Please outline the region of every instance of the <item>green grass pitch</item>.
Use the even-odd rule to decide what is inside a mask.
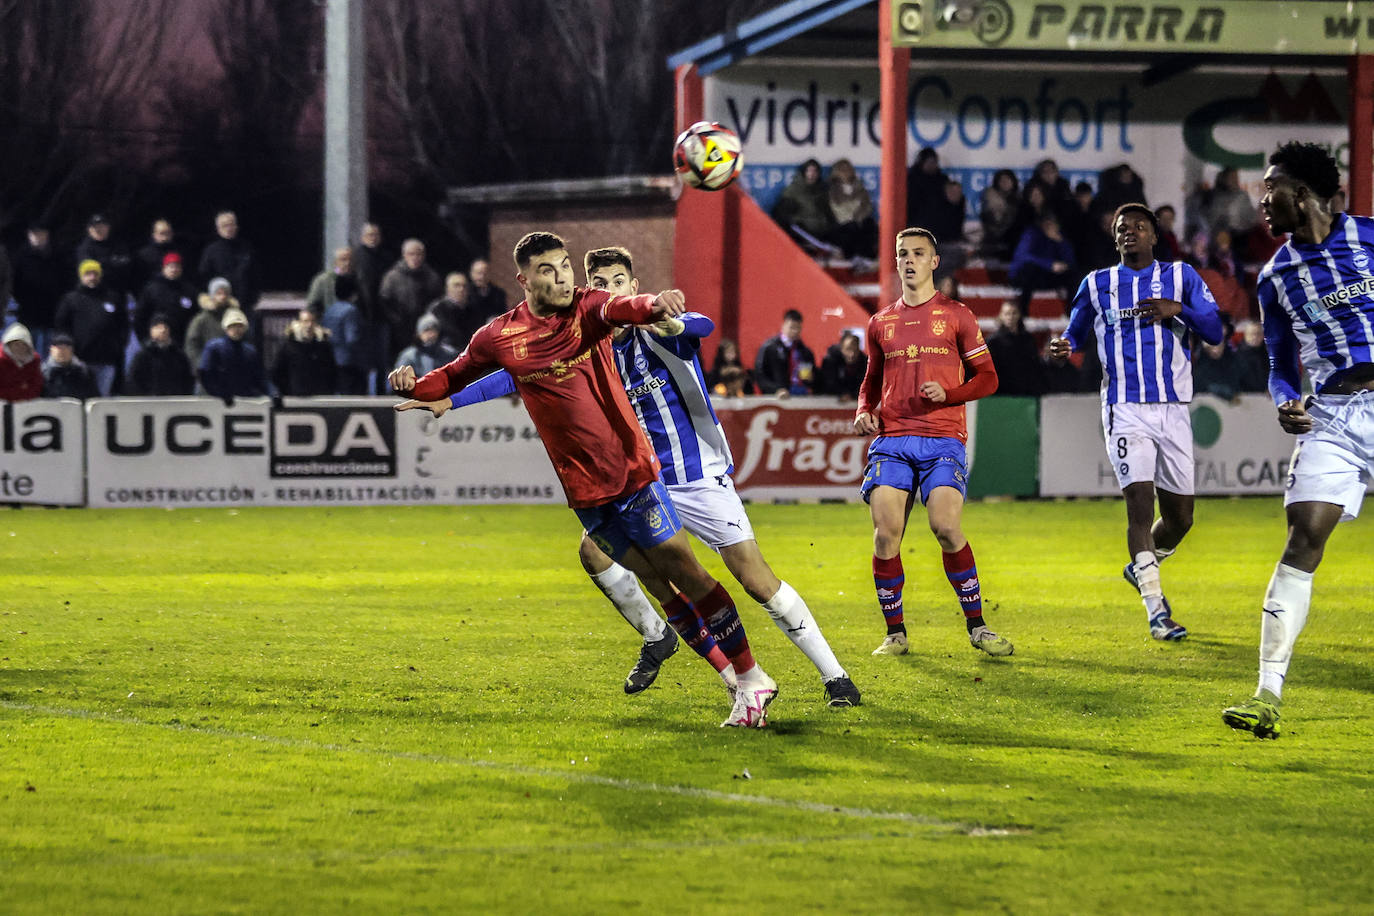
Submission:
[[[553,507],[119,511],[8,510],[0,514],[0,913],[505,912],[564,913],[1333,913],[1368,912],[1374,885],[1374,626],[1374,520],[1341,525],[1317,574],[1314,605],[1291,671],[1281,740],[1262,742],[1221,724],[1219,709],[1254,690],[1260,598],[1285,537],[1280,499],[1200,500],[1194,532],[1162,571],[1167,594],[1192,636],[1180,645],[1150,641],[1139,601],[1123,580],[1124,510],[1119,501],[979,503],[966,510],[991,625],[1017,643],[1014,658],[993,661],[970,649],[933,540],[916,514],[905,547],[910,657],[871,658],[884,630],[872,592],[869,521],[862,505],[756,506],[750,511],[769,562],[803,594],[865,698],[859,709],[828,710],[814,669],[704,551],[705,561],[735,593],[757,656],[782,685],[766,731],[720,730],[728,702],[710,668],[684,648],[647,693],[627,698],[620,689],[638,640],[577,567],[575,516]]]

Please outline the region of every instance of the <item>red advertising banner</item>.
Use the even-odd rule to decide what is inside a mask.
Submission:
[[[799,398],[786,400],[744,400],[716,403],[716,410],[733,453],[735,486],[742,497],[757,500],[788,499],[856,499],[864,471],[867,447],[871,437],[856,435],[852,430],[855,406],[841,405],[828,398]]]

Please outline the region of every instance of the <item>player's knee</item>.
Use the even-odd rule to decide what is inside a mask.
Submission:
[[[960,525],[956,522],[931,518],[929,526],[932,533],[944,551],[956,550],[962,540]]]
[[[579,545],[579,559],[585,571],[589,574],[594,575],[604,571],[609,566],[608,559],[605,555],[585,533]]]
[[[753,601],[762,605],[770,600],[777,591],[776,587],[770,589],[765,581],[759,578],[745,578],[740,580],[741,586]]]
[[[901,532],[881,528],[875,530],[874,539],[874,550],[876,555],[884,557],[894,556],[900,548],[901,540]]]
[[[1288,538],[1281,561],[1285,565],[1307,571],[1315,570],[1320,561],[1324,551],[1325,538],[1320,533],[1305,525],[1295,525],[1290,528]]]

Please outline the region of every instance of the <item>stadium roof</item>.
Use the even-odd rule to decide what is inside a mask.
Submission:
[[[790,0],[667,57],[668,69],[694,63],[700,76],[705,76],[765,51],[778,58],[877,60],[879,35],[877,0]],[[1191,70],[1205,61],[1236,63],[1235,55],[1198,53],[1161,54],[1156,51],[1119,49],[1107,51],[1076,51],[1071,54],[1075,61],[1137,62],[1145,66],[1145,84],[1161,82]],[[1064,61],[1066,52],[1058,47],[1039,50],[926,48],[913,51],[913,59],[937,60],[950,58],[1011,61]],[[1344,67],[1345,58],[1291,54],[1259,55],[1251,62],[1262,66],[1280,62],[1289,65],[1329,69]]]
[[[792,0],[670,56],[666,63],[671,70],[685,64],[696,64],[699,73],[703,76],[792,39],[805,36],[804,43],[791,42],[786,50],[789,55],[836,57],[874,57],[878,32],[875,11],[877,0]]]

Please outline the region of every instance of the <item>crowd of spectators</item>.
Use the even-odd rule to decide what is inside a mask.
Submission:
[[[841,159],[833,164],[827,177],[817,159],[809,159],[801,165],[772,208],[772,217],[796,242],[813,255],[854,259],[856,266],[871,266],[877,243],[877,226],[874,205],[868,190],[848,159]]]
[[[1149,203],[1144,181],[1128,162],[1099,170],[1095,185],[1083,180],[1071,186],[1053,158],[1039,161],[1023,185],[1015,170],[999,168],[979,197],[974,221],[961,182],[944,171],[938,151],[928,146],[917,153],[906,178],[906,224],[930,229],[939,241],[941,256],[937,277],[958,271],[974,256],[990,266],[1005,268],[1024,311],[1035,293],[1050,289],[1066,304],[1084,275],[1092,270],[1113,265],[1119,260],[1110,224],[1113,212],[1124,203]],[[1160,260],[1183,260],[1200,270],[1225,311],[1236,319],[1254,315],[1253,274],[1277,247],[1259,222],[1257,207],[1231,167],[1219,171],[1213,184],[1200,182],[1186,200],[1187,224],[1179,235],[1176,207],[1166,202],[1156,209],[1161,229],[1156,255]],[[840,159],[827,170],[816,159],[807,159],[773,205],[772,217],[808,252],[823,259],[847,258],[859,269],[872,269],[879,254],[873,199],[849,159]]]
[[[781,398],[796,396],[828,395],[851,401],[856,400],[867,366],[867,357],[860,338],[851,330],[842,331],[838,340],[829,345],[818,365],[813,351],[802,339],[803,316],[796,310],[786,310],[778,334],[766,340],[758,349],[751,368],[742,361],[738,342],[727,337],[719,341],[710,371],[706,375],[707,386],[715,394],[725,397],[737,397],[758,394]]]
[[[1042,325],[1035,334],[1025,329],[1032,299],[1044,290],[1054,294],[1066,316],[1079,283],[1090,271],[1115,265],[1120,259],[1112,232],[1112,215],[1124,203],[1150,204],[1144,180],[1128,162],[1099,170],[1094,181],[1069,182],[1053,159],[1040,160],[1023,183],[1015,170],[997,169],[977,201],[977,220],[965,219],[969,211],[961,183],[944,170],[938,151],[928,146],[917,153],[906,175],[906,223],[930,229],[939,241],[941,261],[936,280],[954,287],[941,290],[958,299],[956,273],[971,258],[978,258],[993,278],[1003,269],[1016,298],[1004,303],[988,341],[999,367],[1003,395],[1095,390],[1099,377],[1095,357],[1089,352],[1086,365],[1048,361],[1040,346],[1049,338]],[[1185,223],[1173,203],[1159,203],[1154,209],[1159,226],[1155,257],[1162,262],[1185,261],[1195,268],[1214,295],[1231,332],[1225,344],[1197,351],[1197,389],[1230,398],[1237,393],[1264,391],[1267,374],[1254,291],[1256,271],[1278,246],[1260,221],[1257,207],[1234,168],[1223,168],[1211,183],[1200,181],[1184,200]],[[839,160],[827,171],[813,158],[804,162],[771,213],[808,252],[823,257],[857,258],[855,267],[877,255],[872,201],[849,160]],[[812,371],[811,351],[792,345],[786,321],[782,333],[765,344],[751,375],[741,366],[722,364],[714,370],[716,390],[735,390],[747,382],[763,393],[829,390],[835,387],[830,381],[803,382],[800,373]],[[744,377],[743,382],[722,377],[723,372]]]
[[[207,394],[218,397],[382,393],[387,370],[409,364],[419,375],[455,358],[479,327],[509,308],[504,291],[491,283],[485,258],[444,276],[429,263],[423,241],[406,238],[397,257],[372,222],[362,227],[356,245],[337,247],[328,266],[309,280],[304,307],[294,316],[267,367],[255,307],[261,297],[258,254],[241,232],[234,211],[214,215],[215,238],[194,258],[166,219],[155,220],[144,243],[132,251],[121,244],[105,214],[91,215],[82,238],[68,251],[58,252],[47,227],[36,223],[12,253],[0,248],[0,304],[10,303],[0,354],[0,399]],[[1099,371],[1090,352],[1084,365],[1048,360],[1025,322],[1029,303],[1039,290],[1051,290],[1067,302],[1086,272],[1119,261],[1110,230],[1111,213],[1123,202],[1148,202],[1142,178],[1126,163],[1100,171],[1096,188],[1084,181],[1071,187],[1052,159],[1040,161],[1024,185],[1012,169],[997,170],[980,199],[973,237],[965,238],[967,204],[960,182],[944,172],[936,150],[918,152],[907,180],[907,222],[930,228],[940,240],[942,263],[937,279],[941,292],[960,299],[955,271],[968,253],[1005,265],[1017,298],[1003,303],[988,344],[999,371],[1001,395],[1026,395],[1095,389]],[[1197,268],[1231,320],[1238,322],[1225,344],[1200,349],[1195,360],[1196,389],[1226,398],[1266,388],[1267,362],[1246,279],[1250,267],[1268,257],[1274,247],[1234,169],[1223,169],[1213,185],[1199,184],[1186,200],[1186,225],[1171,204],[1158,205],[1158,260],[1186,260]],[[853,400],[864,375],[867,359],[860,338],[848,330],[826,348],[820,361],[802,339],[801,313],[788,310],[779,329],[746,364],[732,339],[719,342],[707,385],[719,395],[831,395]],[[871,266],[878,240],[873,200],[851,162],[843,158],[826,170],[814,158],[802,164],[773,209],[774,218],[806,249]]]
[[[478,328],[508,308],[504,291],[489,282],[489,264],[481,258],[443,278],[429,263],[422,240],[405,239],[399,257],[384,246],[380,228],[371,222],[361,228],[357,245],[336,248],[330,265],[309,280],[305,303],[281,336],[266,347],[258,304],[261,298],[258,252],[241,233],[236,213],[227,210],[214,214],[214,237],[194,259],[166,219],[155,220],[145,243],[133,251],[121,244],[105,214],[92,214],[78,243],[58,252],[47,225],[29,225],[25,242],[10,253],[0,246],[0,305],[5,319],[0,358],[0,401],[20,401],[40,397],[77,397],[207,395],[216,397],[354,395],[383,391],[388,370],[408,363],[422,372],[455,358]]]

